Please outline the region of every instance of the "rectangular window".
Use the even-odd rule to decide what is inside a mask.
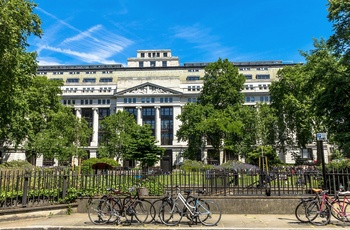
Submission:
[[[251,80],[252,79],[252,75],[244,75],[246,79],[247,80]]]
[[[85,83],[95,83],[96,82],[96,78],[84,78],[83,81]]]
[[[144,67],[144,62],[143,61],[139,61],[139,67]]]
[[[155,114],[155,109],[153,108],[142,108],[142,115],[145,116],[154,116]]]
[[[165,51],[163,54],[163,57],[167,57],[167,53]]]
[[[167,61],[162,61],[162,67],[167,67]]]
[[[256,77],[256,79],[270,79],[270,75],[268,74],[257,74]]]
[[[79,78],[67,78],[66,83],[78,83],[79,82]]]
[[[189,81],[195,81],[200,80],[200,76],[187,76],[186,80]]]
[[[151,67],[155,67],[156,65],[155,61],[150,61],[150,65]]]
[[[141,53],[141,56],[142,58],[146,56],[145,55],[144,53]]]
[[[127,103],[128,99],[126,98],[124,98],[124,103]]]
[[[112,78],[111,77],[109,78],[100,78],[99,82],[112,82]]]

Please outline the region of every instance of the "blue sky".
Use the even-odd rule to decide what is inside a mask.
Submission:
[[[41,39],[33,37],[29,39],[30,46],[29,51],[38,51],[39,65],[63,64],[67,65],[86,64],[106,64],[119,63],[126,65],[128,57],[136,57],[136,50],[155,49],[171,49],[173,56],[178,56],[181,64],[189,62],[211,62],[216,61],[220,58],[226,58],[231,61],[247,61],[280,60],[286,62],[304,62],[304,58],[300,55],[299,51],[308,51],[313,49],[313,38],[322,38],[327,39],[332,33],[332,25],[327,19],[327,0],[219,0],[215,1],[203,0],[178,0],[174,1],[162,0],[53,0],[34,0],[39,6],[34,10],[42,20],[42,27],[44,34]]]

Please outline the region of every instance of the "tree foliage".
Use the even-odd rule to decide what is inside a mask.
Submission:
[[[142,167],[153,166],[160,158],[163,154],[164,150],[156,145],[155,139],[149,126],[147,125],[143,126],[137,125],[133,115],[125,111],[118,111],[117,113],[107,117],[101,122],[101,126],[103,134],[103,138],[99,147],[99,157],[122,158],[128,160],[136,160],[140,161]]]
[[[241,74],[239,74],[238,68],[228,61],[228,59],[218,59],[218,61],[210,64],[205,68],[205,72],[204,83],[202,91],[198,99],[201,105],[212,105],[216,109],[223,109],[229,106],[242,105],[244,101],[244,97],[241,92],[243,89],[243,85],[245,82],[245,77]]]
[[[137,125],[133,115],[125,111],[119,111],[116,113],[104,118],[101,122],[101,128],[103,133],[103,137],[99,144],[98,152],[100,157],[121,158],[126,150],[127,145],[131,142],[131,134],[137,130]]]
[[[311,101],[313,92],[307,87],[310,77],[304,66],[298,65],[291,67],[286,67],[279,71],[277,76],[279,80],[272,83],[270,88],[271,102],[271,106],[276,112],[278,127],[278,135],[277,139],[279,148],[283,150],[295,147],[305,148],[308,143],[312,142],[314,136],[315,120],[311,107],[313,101]]]
[[[88,128],[87,121],[78,119],[72,112],[72,108],[61,105],[57,112],[51,114],[45,123],[45,127],[39,132],[32,135],[30,141],[25,142],[24,148],[30,153],[35,153],[35,156],[39,156],[43,155],[45,158],[52,159],[58,159],[59,162],[67,162],[73,157],[86,157],[87,152],[83,150],[88,144],[88,137],[91,136],[92,130]]]
[[[247,163],[262,167],[262,165],[263,157],[265,161],[265,157],[269,166],[281,164],[282,162],[279,158],[276,152],[272,147],[273,146],[259,146],[258,148],[248,154]]]
[[[140,161],[141,168],[146,168],[152,166],[161,159],[164,153],[165,149],[162,148],[156,145],[155,137],[152,134],[151,125],[144,125],[142,126],[138,126],[136,130],[130,134],[131,138],[130,141],[125,149],[124,158],[128,160],[136,160]]]
[[[342,0],[328,0],[328,17],[329,21],[333,23],[333,28],[334,34],[330,37],[328,41],[328,45],[334,50],[337,55],[343,56],[344,60],[348,62],[350,59],[350,29],[349,31],[350,23],[350,2]]]
[[[205,69],[205,74],[203,90],[198,98],[198,104],[190,103],[185,106],[182,113],[178,118],[181,122],[180,128],[177,133],[178,140],[187,141],[188,147],[184,155],[190,159],[195,160],[203,160],[198,155],[204,151],[204,146],[208,143],[213,146],[216,156],[223,149],[233,151],[232,144],[240,139],[236,136],[242,136],[241,132],[243,125],[239,115],[239,112],[243,104],[243,95],[241,91],[246,78],[238,72],[238,68],[236,67],[226,59],[225,60],[219,59],[217,62],[209,64]]]
[[[37,66],[36,57],[36,53],[32,52],[27,52],[26,48],[28,47],[27,38],[32,35],[41,36],[42,32],[40,27],[41,23],[39,17],[32,12],[36,5],[32,1],[26,0],[4,0],[0,2],[0,99],[0,139],[1,145],[6,144],[11,144],[18,145],[24,140],[27,134],[23,128],[28,126],[26,118],[29,111],[28,103],[25,98],[24,92],[29,88],[36,73]]]

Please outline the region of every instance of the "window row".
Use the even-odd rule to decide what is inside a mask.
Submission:
[[[145,57],[153,58],[156,57],[161,57],[161,53],[162,55],[162,57],[168,57],[168,53],[166,52],[161,52],[163,53],[157,52],[150,52],[146,53],[142,52],[140,55],[140,57],[144,58]]]
[[[80,81],[80,79],[78,78],[67,78],[66,81],[66,83],[79,83]],[[83,78],[83,83],[96,83],[96,78]],[[99,82],[112,82],[113,80],[112,76],[107,78],[101,78],[100,77]]]
[[[188,98],[188,102],[191,103],[196,103],[197,102],[197,98]]]
[[[156,66],[161,67],[159,66],[163,67],[167,67],[167,61],[163,61],[162,60],[161,65],[156,65],[156,61],[148,61],[150,62],[139,61],[139,67],[156,67]],[[149,63],[149,66],[148,66],[144,63],[148,63],[147,64]]]
[[[255,97],[251,96],[247,96],[245,97],[245,101],[246,103],[255,102],[270,102],[270,96],[265,96]],[[257,100],[258,98],[259,100],[259,101]]]
[[[60,71],[55,71],[51,73],[54,75],[62,75],[67,72]],[[71,75],[77,75],[82,73],[79,71],[71,71],[67,73],[69,73]],[[37,75],[47,75],[48,72],[44,71],[45,72],[37,72]],[[86,71],[85,74],[95,74],[98,72],[94,71]],[[109,74],[113,73],[113,71],[101,71],[102,74]]]
[[[82,100],[84,99],[80,100],[80,103],[81,105],[85,105],[96,104],[97,101],[97,104],[102,104],[102,105],[106,104],[110,104],[110,99],[97,99],[99,100],[86,99]],[[63,99],[63,104],[66,105],[74,105],[76,104],[76,100],[72,99],[65,99],[64,101]]]
[[[249,67],[248,67],[240,67],[239,70],[242,71],[249,71],[253,69]],[[267,71],[268,69],[268,67],[257,67],[256,70],[261,71]]]
[[[259,84],[258,86],[250,85],[246,84],[248,85],[245,85],[245,90],[254,90],[254,88],[259,88],[259,90],[263,90],[263,89],[267,90],[269,88],[269,84]]]
[[[197,85],[198,86],[188,86],[188,91],[200,91],[201,90],[201,86]]]
[[[171,103],[173,102],[173,98],[171,97],[162,97],[160,98],[159,99],[159,103]],[[146,98],[141,98],[141,103],[155,103],[155,98],[151,98],[150,97]],[[137,103],[137,98],[124,98],[124,103],[127,104],[133,103]]]
[[[78,88],[65,88],[64,92],[67,93],[76,93],[78,92]],[[82,93],[93,93],[95,89],[94,87],[89,88],[88,86],[88,88],[84,88],[82,89]],[[99,92],[112,92],[112,88],[110,87],[100,87],[99,90]]]
[[[259,79],[270,79],[270,75],[268,74],[256,74],[256,77],[254,78]],[[253,75],[249,74],[244,74],[244,75],[246,79],[247,80],[251,80],[253,79]]]

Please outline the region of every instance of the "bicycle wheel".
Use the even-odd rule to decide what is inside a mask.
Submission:
[[[162,223],[162,222],[159,216],[160,210],[162,206],[163,200],[164,199],[158,199],[156,200],[152,203],[152,204],[154,208],[155,213],[153,217],[153,219],[154,223]]]
[[[178,204],[167,200],[168,201],[164,201],[160,209],[159,218],[161,219],[162,223],[168,226],[173,226],[178,225],[182,218],[182,211]]]
[[[154,222],[156,214],[156,210],[153,204],[153,203],[148,200],[145,199],[141,199],[142,202],[144,206],[148,213],[148,216],[145,222],[143,223],[150,223]]]
[[[120,218],[122,214],[121,203],[120,205],[120,200],[116,199],[112,199],[114,200],[109,201],[111,206],[111,218],[107,221],[112,223],[117,222],[115,223],[120,224]]]
[[[135,221],[139,223],[145,223],[148,217],[148,211],[147,206],[144,201],[138,201],[140,200],[136,201],[126,210],[126,213],[132,217],[131,220],[131,222]]]
[[[212,201],[210,201],[198,200],[196,206],[196,210],[198,213],[198,218],[200,222],[204,225],[208,226],[212,226],[217,225],[217,224],[221,219],[222,212],[220,207],[216,202]]]
[[[330,221],[331,212],[330,207],[326,204],[320,205],[319,201],[316,200],[311,202],[307,205],[306,211],[306,215],[309,221],[313,224],[318,226],[322,226],[328,224]]]
[[[309,203],[313,201],[312,199],[308,199],[306,200],[304,199],[300,201],[300,203],[296,206],[295,211],[295,216],[300,222],[304,223],[308,223],[309,221],[309,220],[306,215],[306,209]]]
[[[95,200],[93,201],[89,204],[88,213],[89,218],[91,222],[97,225],[107,223],[111,217],[111,207],[108,201],[98,199],[100,200]]]
[[[344,210],[344,219],[343,217],[342,221],[350,222],[350,204],[348,203],[347,202]]]

